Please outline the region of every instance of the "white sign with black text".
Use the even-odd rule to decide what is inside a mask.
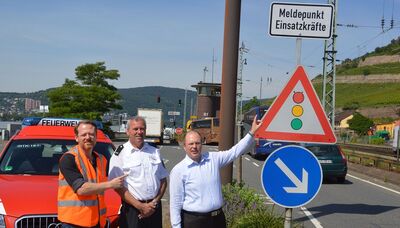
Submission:
[[[318,4],[286,3],[279,3],[275,2],[271,4],[270,15],[269,34],[272,36],[279,36],[313,38],[328,39],[332,36],[333,6],[329,4]]]
[[[179,116],[180,114],[180,112],[176,111],[168,111],[168,115],[171,116]]]

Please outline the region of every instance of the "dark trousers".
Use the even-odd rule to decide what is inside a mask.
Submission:
[[[122,204],[121,212],[119,220],[119,227],[122,228],[162,228],[162,211],[161,200],[157,205],[155,211],[150,217],[139,219],[138,216],[140,213],[140,211],[131,205],[124,202]]]
[[[182,224],[182,228],[226,228],[226,221],[225,216],[222,210],[221,211],[218,215],[213,216],[209,215],[211,214],[203,215],[200,213],[195,213],[183,211],[181,213]]]

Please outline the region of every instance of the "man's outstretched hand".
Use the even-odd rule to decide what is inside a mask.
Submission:
[[[252,126],[249,132],[250,132],[250,134],[254,135],[255,133],[262,124],[261,120],[257,120],[257,116],[256,114],[253,120]]]

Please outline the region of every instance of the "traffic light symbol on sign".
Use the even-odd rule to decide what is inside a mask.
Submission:
[[[304,111],[302,106],[300,105],[304,100],[304,96],[303,92],[294,92],[292,99],[297,104],[292,107],[292,114],[295,118],[291,120],[291,126],[293,130],[298,130],[302,128],[303,124],[302,120],[298,117],[301,117],[302,116]]]

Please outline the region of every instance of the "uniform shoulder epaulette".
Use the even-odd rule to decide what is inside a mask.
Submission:
[[[124,147],[125,146],[121,145],[115,150],[114,154],[117,156],[118,156],[123,149]]]

